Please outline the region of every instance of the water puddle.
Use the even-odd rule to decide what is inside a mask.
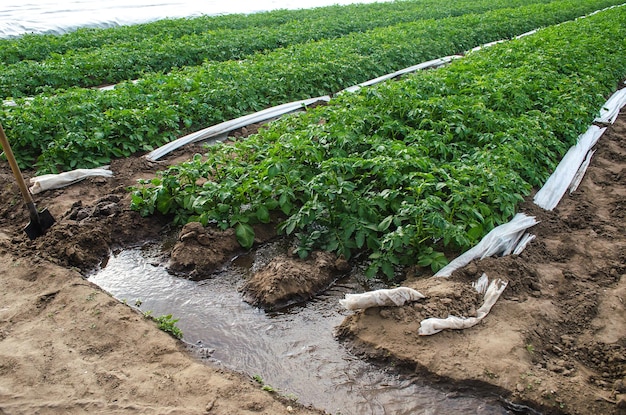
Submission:
[[[397,374],[392,368],[384,368],[365,362],[354,356],[333,337],[334,330],[348,313],[340,307],[338,300],[348,292],[358,292],[363,290],[355,278],[346,278],[306,305],[292,307],[284,312],[267,313],[244,302],[237,289],[250,271],[268,261],[277,246],[271,244],[237,260],[208,280],[197,282],[170,275],[163,265],[157,245],[125,250],[111,256],[105,267],[89,279],[120,300],[139,307],[144,312],[151,311],[153,316],[171,314],[180,321],[176,325],[183,331],[186,342],[204,347],[212,360],[228,368],[257,377],[277,391],[306,405],[312,405],[333,414],[352,415],[407,414],[509,414],[496,400],[490,401],[456,391],[433,388],[414,378]]]

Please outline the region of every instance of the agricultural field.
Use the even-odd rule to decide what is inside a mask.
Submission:
[[[107,410],[122,414],[133,406],[144,411],[199,410],[209,413],[319,413],[313,409],[275,398],[244,379],[196,362],[172,338],[80,277],[98,266],[115,249],[161,238],[191,222],[198,222],[218,238],[201,254],[218,258],[215,266],[276,237],[292,241],[286,261],[305,263],[317,252],[326,251],[380,283],[413,287],[426,294],[426,301],[395,308],[378,307],[348,316],[337,335],[365,355],[424,376],[494,394],[523,413],[586,414],[621,414],[626,406],[625,232],[623,218],[626,127],[623,115],[606,131],[580,190],[549,213],[532,204],[532,198],[576,139],[594,120],[605,100],[626,80],[626,6],[613,7],[582,19],[573,19],[621,2],[604,0],[506,1],[447,2],[428,0],[169,21],[112,30],[82,30],[63,36],[29,36],[0,42],[0,89],[6,102],[0,109],[0,118],[26,176],[111,164],[114,178],[92,178],[74,186],[37,195],[37,206],[47,206],[58,221],[45,236],[29,242],[21,230],[28,217],[6,163],[1,165],[0,249],[3,291],[0,295],[0,363],[0,408],[8,413],[28,413],[53,406],[60,411]],[[157,162],[148,162],[142,154],[189,132],[274,105],[324,94],[332,95],[330,102],[238,133],[223,144],[207,147],[197,144]],[[521,211],[537,216],[536,239],[521,255],[475,261],[446,279],[428,278],[455,256],[475,245],[486,233]],[[474,313],[481,299],[466,288],[482,272],[510,283],[486,321],[470,330],[418,336],[419,323],[424,317]],[[351,92],[345,88],[423,61],[456,54],[465,55],[442,67]],[[476,52],[469,49],[496,40],[508,40]],[[103,91],[91,87],[120,82],[114,89]],[[181,232],[177,245],[190,244]],[[514,38],[539,27],[537,34]]]
[[[280,120],[247,140],[211,148],[206,158],[200,156],[188,163],[174,166],[133,194],[133,207],[145,214],[173,214],[175,223],[183,224],[189,221],[234,228],[243,247],[250,248],[254,241],[253,224],[269,222],[274,211],[287,216],[279,227],[286,235],[296,234],[299,242],[298,252],[303,259],[314,249],[330,251],[349,260],[356,252],[369,251],[372,264],[367,274],[374,277],[381,270],[393,281],[396,266],[418,265],[429,266],[436,272],[445,262],[444,250],[463,251],[476,244],[490,229],[509,220],[524,197],[543,184],[567,150],[592,121],[605,96],[614,90],[626,71],[622,58],[623,40],[618,33],[610,37],[615,22],[606,22],[605,36],[576,36],[589,21],[597,24],[592,18],[552,33],[547,29],[528,39],[522,39],[475,53],[436,71],[417,74],[402,80],[336,97],[329,105],[312,109],[304,115]],[[614,53],[592,52],[601,38]]]
[[[436,20],[429,19],[383,27],[334,39],[303,43],[252,56],[248,59],[215,63],[208,61],[202,65],[182,68],[166,74],[148,74],[136,82],[124,82],[111,91],[80,88],[36,95],[33,100],[17,99],[17,106],[4,106],[2,114],[4,128],[13,141],[19,163],[23,166],[35,166],[39,173],[52,173],[78,168],[97,167],[108,163],[113,157],[124,157],[159,146],[183,134],[277,104],[336,92],[369,79],[424,61],[465,51],[481,44],[521,34],[532,29],[570,19],[617,2],[605,0],[560,1],[462,15]]]
[[[0,60],[5,63],[0,72],[0,98],[31,96],[43,91],[82,87],[94,87],[139,78],[153,72],[169,72],[175,68],[201,65],[205,61],[214,62],[243,59],[257,53],[317,40],[337,38],[348,34],[420,20],[437,19],[523,5],[530,2],[514,1],[494,3],[490,1],[460,1],[443,5],[439,0],[417,2],[403,2],[329,7],[322,10],[273,11],[268,13],[236,16],[204,17],[180,20],[166,20],[151,24],[121,27],[108,30],[84,29],[63,36],[43,35],[31,35],[0,42]],[[529,3],[543,4],[550,1],[538,0]]]

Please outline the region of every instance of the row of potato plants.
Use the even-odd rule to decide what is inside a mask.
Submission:
[[[179,32],[164,31],[156,35],[139,40],[130,32],[126,38],[117,37],[115,43],[110,43],[97,48],[67,50],[63,53],[55,53],[43,60],[25,60],[0,67],[0,98],[32,96],[46,89],[65,89],[73,86],[92,87],[138,78],[150,72],[167,72],[176,67],[200,65],[205,60],[220,61],[242,59],[251,54],[305,42],[342,36],[351,33],[423,19],[440,18],[535,3],[548,3],[555,0],[480,0],[467,0],[451,3],[444,0],[411,1],[342,7],[336,6],[317,10],[305,19],[290,20],[281,24],[233,29],[229,28],[188,33],[181,36]],[[180,20],[179,25],[187,27],[187,20]],[[294,15],[303,13],[297,10]]]
[[[0,116],[22,167],[34,167],[42,173],[78,168],[96,167],[108,163],[112,157],[124,157],[159,146],[185,133],[277,104],[330,93],[415,63],[469,49],[479,44],[516,35],[536,27],[554,23],[580,15],[608,2],[604,0],[562,0],[544,5],[534,5],[438,20],[428,20],[401,24],[350,35],[338,39],[318,41],[276,50],[240,61],[230,61],[177,70],[167,74],[148,75],[137,83],[123,82],[110,92],[76,88],[54,95],[40,94],[31,101],[17,100],[19,106],[2,108]]]
[[[255,135],[231,145],[218,145],[208,149],[208,154],[160,172],[154,179],[143,181],[132,194],[132,208],[147,216],[156,212],[173,215],[176,224],[192,221],[234,228],[242,246],[250,247],[254,240],[253,224],[282,216],[279,230],[298,239],[297,253],[304,258],[313,249],[332,251],[349,259],[358,254],[370,255],[369,277],[381,272],[391,279],[398,267],[415,264],[437,269],[447,262],[442,250],[466,250],[493,227],[510,219],[524,196],[544,182],[562,156],[593,119],[606,98],[626,75],[626,7],[620,7],[583,19],[541,30],[537,34],[474,52],[448,66],[334,98],[328,105],[275,121]]]
[[[72,50],[93,49],[131,40],[139,42],[149,39],[157,39],[165,35],[174,38],[198,34],[212,30],[228,29],[232,30],[249,29],[279,25],[296,20],[318,19],[320,13],[332,12],[331,9],[336,9],[341,13],[339,6],[330,6],[325,8],[293,10],[276,10],[268,12],[249,14],[232,14],[172,19],[165,19],[142,24],[104,28],[79,28],[74,31],[62,34],[24,34],[18,37],[0,40],[0,60],[6,64],[10,64],[25,60],[42,61],[54,54],[63,54]],[[348,8],[358,8],[360,5],[349,5]]]
[[[436,18],[443,15],[452,16],[485,10],[482,1],[460,0],[446,3],[440,0],[397,0],[391,2],[326,6],[315,8],[290,10],[284,9],[248,14],[232,14],[171,19],[165,19],[143,24],[105,28],[79,28],[74,31],[62,34],[24,34],[18,37],[0,40],[0,62],[10,64],[25,60],[42,61],[54,54],[62,54],[83,49],[94,49],[129,41],[140,42],[147,40],[157,40],[162,37],[177,38],[200,34],[208,31],[229,30],[255,30],[300,21],[305,27],[309,22],[324,18],[347,24],[356,18],[362,18],[364,14],[375,14],[381,21],[390,20],[384,25],[391,25],[398,12],[415,13],[416,7],[422,9],[424,14],[422,18]],[[553,0],[538,0],[533,2],[548,2]],[[414,17],[409,16],[409,21]]]

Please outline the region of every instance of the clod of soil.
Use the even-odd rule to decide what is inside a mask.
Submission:
[[[345,260],[336,258],[333,254],[326,252],[314,252],[305,260],[282,255],[275,258],[267,265],[249,279],[242,288],[245,300],[254,305],[270,310],[277,310],[296,303],[308,300],[327,287],[342,273],[349,269],[349,265]]]
[[[234,230],[230,228],[224,231],[220,231],[212,228],[206,228],[198,222],[190,222],[183,227],[179,234],[178,240],[172,250],[169,268],[172,272],[183,274],[193,280],[199,280],[208,277],[226,261],[242,249],[236,238]]]

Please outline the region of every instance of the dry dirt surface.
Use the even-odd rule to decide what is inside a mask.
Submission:
[[[131,413],[162,414],[321,414],[266,392],[246,376],[229,372],[202,361],[202,350],[195,350],[158,329],[154,323],[85,280],[84,274],[98,266],[112,250],[178,235],[171,253],[172,269],[191,278],[202,278],[212,267],[241,253],[232,234],[190,225],[182,230],[172,228],[166,217],[142,218],[130,209],[128,186],[202,150],[198,144],[156,163],[138,157],[112,162],[113,178],[92,178],[63,189],[47,191],[34,197],[38,208],[47,207],[58,222],[43,236],[31,242],[22,231],[29,218],[10,170],[4,161],[0,167],[0,413],[15,414]],[[625,309],[626,235],[623,215],[626,202],[626,119],[624,115],[601,139],[590,169],[576,194],[566,197],[553,212],[546,212],[527,201],[521,210],[541,220],[531,231],[538,236],[521,255],[474,262],[447,279],[433,279],[411,274],[403,284],[420,290],[428,298],[401,308],[375,308],[349,316],[339,330],[340,336],[358,351],[375,358],[390,359],[434,380],[478,387],[519,405],[520,413],[535,413],[528,406],[546,413],[589,414],[626,414],[626,328]],[[419,323],[424,317],[471,316],[482,302],[469,284],[483,273],[510,282],[499,301],[481,325],[464,331],[446,331],[430,337],[418,336]],[[316,291],[331,283],[336,272],[345,266],[326,258],[317,268],[288,259],[267,266],[281,272],[259,275],[260,283],[247,293],[263,304],[275,291],[279,302],[290,301],[279,278],[288,274],[297,289],[303,273],[322,278],[309,289]],[[276,236],[270,230],[258,231],[259,243]],[[307,298],[304,293],[292,292],[298,299]]]
[[[426,278],[413,275],[403,283],[427,296],[426,300],[396,308],[371,308],[348,317],[341,328],[342,336],[352,341],[356,348],[378,358],[392,359],[444,381],[468,383],[522,405],[528,405],[545,414],[626,414],[626,226],[625,219],[626,197],[626,114],[622,114],[617,123],[608,129],[599,142],[590,167],[581,185],[572,196],[566,195],[553,212],[544,211],[528,201],[520,209],[541,222],[530,230],[537,237],[520,255],[474,261],[448,278]],[[420,321],[427,317],[473,316],[483,300],[469,285],[483,274],[508,281],[507,287],[489,315],[478,326],[462,331],[447,331],[431,336],[418,336]],[[529,408],[517,407],[524,413],[534,413]]]

